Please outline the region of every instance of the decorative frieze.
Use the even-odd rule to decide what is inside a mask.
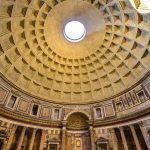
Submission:
[[[126,110],[137,106],[141,104],[142,103],[146,102],[148,99],[148,98],[145,92],[142,88],[141,86],[140,90],[137,90],[135,89],[121,96],[114,99],[114,101],[117,113],[118,112],[124,111]]]
[[[50,119],[51,112],[51,108],[46,106],[42,106],[41,109],[40,113],[40,117],[44,119],[45,118],[46,119]]]
[[[22,113],[28,113],[30,106],[31,102],[27,100],[23,99],[20,99],[20,104],[19,102],[18,109],[16,109]]]
[[[4,89],[1,87],[0,88],[0,104],[3,104],[8,94],[8,91]]]

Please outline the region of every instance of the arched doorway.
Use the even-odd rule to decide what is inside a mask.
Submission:
[[[78,112],[71,114],[67,119],[67,124],[66,129],[67,127],[66,138],[66,144],[67,150],[91,150],[91,141],[90,137],[88,121],[89,119],[85,114]]]

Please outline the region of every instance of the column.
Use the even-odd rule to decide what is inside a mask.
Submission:
[[[110,129],[111,136],[113,145],[113,150],[119,150],[118,144],[118,140],[114,129]]]
[[[93,126],[90,126],[90,131],[91,143],[91,150],[95,150],[96,149],[95,144],[94,135],[94,131]]]
[[[110,150],[109,143],[108,141],[107,146],[107,150]]]
[[[60,148],[59,142],[57,145],[57,150],[61,149]]]
[[[2,147],[2,150],[6,150],[7,142],[5,139]]]
[[[138,140],[138,138],[133,125],[130,125],[130,127],[134,140],[134,141],[136,145],[137,150],[142,150],[141,146]]]
[[[148,141],[147,134],[145,128],[140,125],[142,124],[139,124],[139,126],[143,135],[145,142],[148,148],[149,149],[150,149],[150,145]]]
[[[121,137],[123,142],[123,145],[125,150],[129,150],[128,147],[128,145],[124,134],[123,127],[119,127],[120,133],[121,133]]]
[[[11,147],[11,145],[13,141],[17,127],[15,126],[13,126],[10,132],[10,134],[7,145],[6,146],[6,150],[9,150]]]
[[[63,126],[62,131],[62,150],[66,150],[65,146],[66,144],[66,126]]]
[[[46,130],[42,130],[42,133],[40,143],[39,150],[43,150],[45,140],[46,136]]]
[[[23,127],[21,133],[21,134],[18,141],[16,150],[20,150],[22,145],[25,133],[26,129],[26,127]]]
[[[47,148],[47,150],[50,150],[50,143],[48,143]]]
[[[29,150],[32,150],[33,148],[35,138],[36,132],[38,130],[34,129],[33,130],[32,134],[29,145]]]
[[[75,139],[73,133],[71,136],[71,149],[74,149],[75,145]]]
[[[66,150],[66,145],[65,147],[66,143],[66,129],[67,121],[63,120],[62,123],[62,149],[60,150]]]

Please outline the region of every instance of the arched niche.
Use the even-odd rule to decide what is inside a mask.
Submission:
[[[68,113],[65,115],[63,120],[65,120],[66,121],[70,115],[74,114],[75,113],[81,113],[85,115],[85,117],[86,115],[88,119],[91,120],[91,116],[85,111],[81,110],[72,110],[72,111]]]
[[[89,125],[88,127],[88,122],[89,118],[83,113],[79,112],[74,112],[76,113],[72,113],[69,117],[68,115],[67,122],[67,128],[73,130],[79,130],[88,129]]]

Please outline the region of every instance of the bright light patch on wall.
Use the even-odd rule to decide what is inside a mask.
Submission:
[[[72,42],[79,42],[84,39],[84,38],[86,34],[86,30],[84,26],[81,22],[77,21],[70,21],[72,22],[68,22],[65,26],[64,33],[65,38],[69,41]]]
[[[142,4],[144,4],[150,11],[150,0],[140,0]]]
[[[141,13],[145,14],[150,12],[150,0],[130,0],[131,3],[134,8],[140,13]]]

